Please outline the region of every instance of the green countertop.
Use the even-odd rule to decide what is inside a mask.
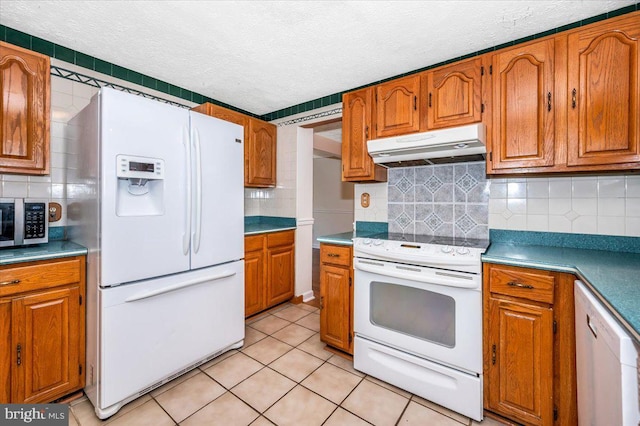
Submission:
[[[640,253],[634,253],[587,249],[582,248],[516,244],[512,242],[493,242],[493,237],[491,245],[482,258],[483,262],[497,263],[509,265],[572,273],[576,275],[589,286],[594,294],[617,318],[638,343],[640,343]]]
[[[244,235],[249,235],[274,232],[296,229],[296,218],[264,216],[249,216],[245,217],[244,230]]]
[[[53,241],[48,243],[14,248],[6,248],[0,249],[0,266],[17,263],[50,259],[78,256],[87,254],[87,248],[69,241]]]

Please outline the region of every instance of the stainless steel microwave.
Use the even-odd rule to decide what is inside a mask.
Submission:
[[[18,198],[0,198],[0,247],[17,246],[44,243],[48,242],[48,200],[40,199]]]

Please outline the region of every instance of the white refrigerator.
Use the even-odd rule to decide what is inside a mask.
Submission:
[[[110,89],[103,88],[72,121],[67,173],[68,229],[70,239],[89,248],[87,273],[87,335],[86,392],[100,418],[110,417],[126,403],[191,369],[230,349],[242,346],[244,337],[244,254],[243,127],[171,105]]]

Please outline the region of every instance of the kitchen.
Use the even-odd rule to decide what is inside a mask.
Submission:
[[[616,235],[635,238],[634,226],[638,221],[635,206],[637,202],[637,177],[632,174],[611,174],[528,177],[499,176],[495,173],[483,182],[489,193],[479,202],[464,200],[468,205],[485,204],[485,222],[476,217],[472,227],[468,221],[466,226],[485,232],[502,229],[558,232],[565,233]],[[310,257],[312,218],[309,194],[311,149],[312,130],[296,123],[311,124],[339,114],[340,97],[332,95],[314,105],[305,106],[304,113],[292,114],[293,110],[279,111],[262,118],[277,124],[277,187],[271,188],[263,183],[263,187],[245,189],[245,216],[254,217],[256,222],[268,217],[294,218],[295,242],[285,243],[295,247],[295,260],[279,245],[270,248],[267,241],[256,241],[257,251],[273,251],[288,271],[295,261],[295,296],[308,300],[313,297],[310,280]],[[68,210],[67,162],[76,152],[66,150],[69,136],[65,123],[85,106],[97,90],[90,78],[150,92],[164,99],[168,98],[185,105],[185,99],[170,97],[171,93],[163,92],[161,82],[154,80],[155,90],[135,82],[146,82],[144,76],[112,66],[107,74],[93,71],[82,65],[89,60],[96,71],[106,64],[100,59],[71,51],[72,61],[67,60],[69,52],[61,49],[60,54],[52,59],[52,78],[51,177],[23,176],[3,173],[3,197],[22,197],[47,198],[62,205],[62,218],[53,229],[70,224],[74,212]],[[356,184],[356,222],[387,222],[389,231],[395,232],[424,223],[423,218],[407,214],[414,203],[408,198],[394,198],[390,187],[405,188],[403,194],[413,193],[424,184],[406,177],[402,180],[400,173],[415,169],[393,168],[388,171],[388,183]],[[6,24],[4,41],[19,43],[24,34],[9,30],[13,26]],[[192,107],[202,103],[195,92],[188,92]],[[453,219],[436,214],[429,223],[436,226],[436,217],[451,225]],[[475,185],[482,185],[483,177],[469,170]],[[504,241],[496,241],[492,232],[491,243],[508,242],[513,235],[501,235]],[[369,194],[369,207],[362,207],[361,199],[365,193]],[[288,221],[277,228],[284,230],[293,227]],[[171,85],[167,92],[183,94],[188,91],[177,91]],[[424,172],[428,168],[417,166],[413,175],[417,177],[419,168]],[[254,227],[269,226],[264,223],[252,223]],[[441,179],[444,184],[453,187],[457,180],[450,183]],[[456,201],[452,199],[450,209],[455,210]],[[464,212],[473,219],[472,211],[468,209]],[[291,322],[303,321],[310,314]],[[443,166],[433,166],[439,170],[451,166]],[[604,242],[595,240],[599,247]],[[368,216],[375,210],[375,217]],[[41,43],[43,39],[32,38]]]

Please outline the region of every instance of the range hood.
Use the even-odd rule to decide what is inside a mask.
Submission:
[[[425,164],[447,163],[465,161],[482,160],[486,151],[486,126],[482,123],[401,136],[369,140],[367,144],[368,151],[375,163],[385,164],[389,167]]]

